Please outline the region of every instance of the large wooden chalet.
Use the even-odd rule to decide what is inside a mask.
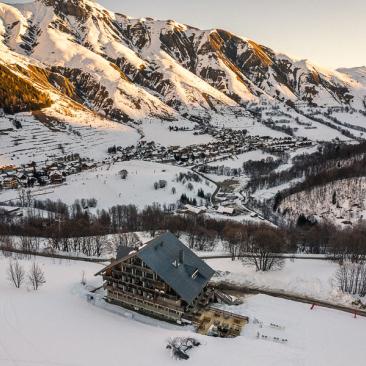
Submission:
[[[118,252],[117,259],[95,275],[102,275],[105,282],[103,287],[107,290],[106,301],[155,317],[180,323],[185,320],[190,320],[214,299],[214,291],[207,285],[215,271],[198,257],[171,233],[167,232],[145,244],[137,250],[131,250],[131,248],[121,247]]]

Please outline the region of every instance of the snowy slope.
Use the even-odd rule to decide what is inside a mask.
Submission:
[[[297,193],[284,198],[279,207],[279,212],[290,222],[296,222],[300,215],[307,217],[314,217],[319,221],[329,221],[341,225],[343,224],[348,225],[356,224],[365,221],[366,215],[366,177],[352,178],[339,180],[320,186],[314,187],[313,189]]]
[[[29,113],[18,114],[16,118],[21,124],[23,128],[15,129],[13,123],[13,117],[8,118],[0,117],[0,130],[8,130],[1,134],[0,166],[13,165],[18,166],[32,162],[42,162],[48,160],[52,161],[57,157],[78,153],[80,156],[91,158],[97,161],[102,161],[106,156],[107,148],[114,145],[127,147],[136,143],[140,137],[136,130],[123,124],[114,122],[89,112],[77,111],[73,115],[65,116],[52,110],[47,114],[56,118],[56,122],[51,123],[44,119],[39,120]]]
[[[366,66],[361,66],[363,67],[347,68],[340,68],[336,70],[339,72],[347,75],[351,78],[355,80],[361,84],[365,86],[366,86]]]
[[[213,193],[216,187],[212,184],[203,180],[197,183],[193,182],[193,189],[189,191],[188,186],[189,182],[178,182],[176,179],[179,173],[187,173],[187,169],[179,168],[174,166],[142,161],[130,161],[104,166],[73,175],[69,177],[67,183],[56,187],[45,187],[32,189],[32,194],[34,198],[49,199],[56,201],[60,199],[67,204],[73,204],[76,199],[83,199],[95,198],[98,202],[97,209],[108,209],[116,205],[122,205],[135,204],[140,210],[146,206],[155,204],[165,205],[176,204],[184,192],[189,198],[195,198],[199,201],[197,194],[199,189],[203,189],[205,193]],[[10,199],[17,199],[17,191],[13,190],[5,190],[0,193],[1,201],[6,201]],[[154,190],[154,183],[160,180],[165,180],[168,185],[163,189]],[[122,180],[119,175],[119,171],[125,169],[129,172],[126,180]],[[173,186],[177,191],[172,193]]]
[[[71,97],[94,111],[105,114],[112,119],[140,121],[151,116],[171,120],[181,116],[198,121],[209,121],[218,114],[223,117],[233,108],[247,108],[249,104],[261,107],[265,105],[295,105],[299,109],[319,107],[324,115],[328,107],[349,108],[357,114],[365,110],[364,100],[366,95],[365,84],[361,82],[355,72],[345,73],[327,70],[317,66],[306,60],[294,60],[246,38],[240,37],[221,29],[201,30],[171,20],[161,21],[148,18],[136,19],[109,11],[93,1],[85,0],[37,0],[33,3],[12,6],[0,3],[0,59],[5,63],[10,50],[16,53],[24,62],[32,64],[37,61],[45,68],[65,77],[75,87],[75,95]]]
[[[351,295],[345,294],[338,290],[335,277],[339,264],[324,260],[295,259],[294,261],[287,259],[284,267],[281,271],[261,272],[257,272],[254,266],[243,265],[241,260],[232,261],[231,259],[211,259],[206,262],[219,273],[213,278],[215,282],[224,282],[266,290],[272,290],[321,300],[349,306],[355,300]]]
[[[191,359],[185,362],[191,366],[202,365],[242,364],[244,359],[247,365],[256,366],[262,365],[343,366],[347,364],[362,365],[364,361],[364,333],[366,322],[363,318],[353,319],[352,315],[327,309],[317,308],[310,312],[308,305],[259,295],[246,298],[243,305],[226,309],[251,317],[251,322],[244,329],[241,336],[234,339],[223,339],[203,336],[196,334],[188,327],[180,327],[150,319],[112,305],[105,305],[100,300],[93,304],[86,301],[86,290],[80,285],[81,273],[85,270],[88,286],[101,285],[101,279],[92,276],[102,267],[98,264],[63,261],[56,261],[49,259],[36,259],[44,270],[47,283],[37,292],[27,291],[26,287],[19,289],[10,286],[4,275],[0,276],[0,328],[0,362],[2,366],[56,365],[91,366],[106,364],[116,366],[125,363],[133,366],[156,365],[166,366],[176,364],[165,347],[168,339],[172,337],[185,336],[197,338],[203,345],[190,352]],[[257,339],[256,335],[258,331],[262,334],[289,339],[287,344]],[[5,274],[8,261],[0,256],[0,273]],[[276,330],[270,327],[271,322],[285,327],[281,330]],[[32,261],[21,260],[21,264],[28,270]],[[264,323],[262,328],[253,322],[254,318]]]

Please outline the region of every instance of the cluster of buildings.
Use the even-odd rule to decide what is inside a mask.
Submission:
[[[77,173],[95,166],[95,162],[85,159],[80,159],[77,155],[72,157],[72,159],[58,159],[55,161],[48,161],[44,163],[35,163],[35,162],[17,167],[12,165],[6,166],[0,166],[0,189],[9,189],[30,188],[36,186],[44,186],[50,184],[59,184],[63,183],[68,175]]]
[[[191,165],[202,164],[227,156],[236,155],[256,149],[264,149],[269,152],[283,152],[307,146],[311,146],[313,142],[304,137],[287,137],[251,136],[246,136],[246,130],[238,131],[230,129],[222,129],[209,132],[216,140],[206,144],[183,146],[172,146],[166,147],[155,143],[142,140],[135,146],[130,146],[126,148],[119,147],[109,148],[110,152],[113,152],[113,160],[118,161],[133,160],[131,159],[153,161],[161,163],[168,163],[187,166]]]

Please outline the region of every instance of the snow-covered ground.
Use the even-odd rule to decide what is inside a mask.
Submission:
[[[352,297],[341,293],[337,288],[335,277],[338,265],[332,261],[320,260],[298,259],[292,260],[286,259],[284,268],[278,271],[260,272],[256,272],[254,266],[243,265],[242,260],[220,259],[211,259],[206,262],[219,273],[214,278],[215,281],[223,281],[236,284],[264,289],[282,291],[288,293],[315,298],[316,299],[329,301],[335,303],[350,305],[353,299]]]
[[[288,182],[284,183],[280,185],[268,188],[259,189],[252,194],[252,196],[258,200],[267,200],[273,198],[277,193],[286,189],[303,181],[303,179],[301,178],[296,178]]]
[[[206,134],[204,135],[194,135],[193,130],[195,123],[188,120],[182,120],[175,122],[169,122],[156,120],[152,119],[144,120],[141,124],[141,128],[143,131],[144,139],[148,141],[153,141],[160,144],[164,146],[187,146],[197,144],[205,144],[214,141],[214,138]],[[179,128],[187,128],[190,130],[184,131],[170,131],[168,127],[174,127],[176,126]]]
[[[349,113],[338,111],[340,112],[333,112],[332,115],[333,117],[337,118],[340,122],[347,123],[352,125],[361,127],[366,128],[366,118],[362,114],[355,112],[351,114]]]
[[[256,136],[268,136],[282,138],[287,136],[285,133],[271,129],[263,124],[258,122],[252,118],[246,117],[239,117],[235,118],[232,116],[228,115],[220,118],[217,116],[213,116],[211,124],[217,127],[221,127],[230,128],[236,130],[241,130],[246,129],[249,135]]]
[[[208,164],[206,165],[213,166],[219,166],[224,165],[225,167],[229,167],[233,169],[242,168],[244,162],[251,160],[255,161],[265,159],[269,157],[275,158],[274,156],[261,150],[257,149],[258,150],[254,150],[243,153],[236,156],[233,156],[220,160]]]
[[[203,180],[197,183],[191,182],[194,188],[191,192],[188,188],[189,181],[176,182],[176,178],[179,173],[188,173],[187,169],[177,167],[169,165],[142,161],[127,161],[113,164],[109,166],[104,166],[73,175],[68,177],[66,184],[33,189],[32,194],[35,199],[42,199],[61,200],[68,204],[72,204],[77,199],[81,199],[96,198],[98,202],[97,209],[107,208],[120,204],[134,204],[140,208],[156,203],[163,205],[175,204],[183,193],[192,198],[196,198],[198,202],[197,191],[201,188],[207,193],[212,193],[216,189],[213,183]],[[10,199],[17,199],[17,190],[1,191],[0,198],[1,201],[6,201]],[[165,180],[167,184],[166,188],[154,190],[154,183],[160,180]],[[128,176],[126,180],[122,180],[118,173],[124,169],[128,170]],[[173,186],[176,190],[176,194],[171,193]]]
[[[250,322],[244,329],[241,336],[234,339],[222,339],[196,335],[191,328],[183,328],[143,317],[114,306],[104,305],[99,300],[95,305],[86,301],[84,288],[80,285],[81,273],[85,270],[88,286],[99,285],[102,279],[92,276],[101,268],[98,264],[42,259],[37,260],[44,270],[47,282],[37,293],[26,288],[16,289],[6,280],[5,273],[8,261],[0,256],[0,366],[86,366],[96,366],[103,365],[118,366],[124,363],[134,366],[157,365],[163,366],[176,364],[165,347],[169,338],[179,336],[193,336],[203,344],[191,352],[187,365],[201,365],[244,364],[252,366],[274,365],[328,366],[363,365],[365,360],[364,339],[366,319],[362,318],[353,319],[352,315],[322,308],[309,309],[307,305],[261,295],[247,297],[242,305],[227,309],[250,317]],[[272,336],[289,340],[285,345],[271,340]],[[270,328],[270,322],[283,326],[282,331]],[[20,260],[27,270],[32,263],[27,260]],[[267,340],[257,339],[257,332],[267,336]],[[257,319],[263,324],[261,328],[253,319]]]
[[[316,307],[312,311],[308,305],[261,295],[248,297],[242,305],[235,307],[235,311],[249,317],[252,321],[245,329],[243,336],[246,342],[246,350],[250,354],[254,353],[258,357],[254,359],[244,356],[245,364],[253,366],[262,365],[280,365],[323,366],[330,365],[334,366],[355,365],[360,366],[365,363],[365,357],[364,346],[361,340],[366,329],[366,318],[353,319],[353,315]],[[277,344],[272,341],[274,337],[288,340],[288,344]],[[267,338],[258,340],[256,338],[258,332]],[[270,326],[271,323],[278,325],[283,329],[277,329]],[[273,358],[268,358],[267,352],[272,352]],[[258,320],[260,324],[255,324],[254,319]],[[228,310],[233,310],[233,307],[227,307]]]
[[[21,123],[22,128],[16,129],[11,121],[5,117],[0,117],[0,130],[10,130],[1,134],[0,142],[0,165],[18,165],[29,163],[33,161],[37,162],[44,161],[48,159],[55,160],[55,157],[62,157],[70,154],[79,153],[81,157],[86,157],[101,160],[107,156],[108,147],[116,145],[125,147],[136,144],[140,136],[136,130],[126,125],[108,120],[94,114],[80,111],[73,116],[61,116],[56,113],[56,117],[63,119],[58,123],[42,123],[28,113],[18,114],[16,119]]]

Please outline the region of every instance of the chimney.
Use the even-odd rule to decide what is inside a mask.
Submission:
[[[184,252],[183,250],[179,250],[179,257],[178,259],[180,264],[183,264],[184,260]]]

